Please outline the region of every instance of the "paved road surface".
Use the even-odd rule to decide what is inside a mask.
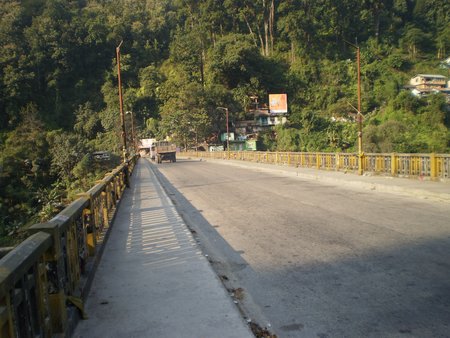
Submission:
[[[249,169],[196,160],[180,160],[176,163],[166,163],[156,166],[156,173],[198,241],[227,287],[235,296],[246,315],[263,327],[267,326],[280,337],[450,337],[450,204],[347,188],[338,184],[325,184],[253,168]]]

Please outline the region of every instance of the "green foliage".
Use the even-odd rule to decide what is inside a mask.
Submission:
[[[64,200],[65,192],[64,187],[58,180],[50,187],[46,187],[39,189],[36,193],[36,198],[41,207],[38,214],[40,222],[44,222],[49,220],[56,214],[64,208]]]
[[[175,141],[186,149],[189,147],[192,142],[196,142],[203,141],[209,134],[209,129],[211,124],[208,112],[211,108],[209,105],[207,94],[201,85],[195,83],[191,83],[182,87],[179,92],[175,93],[173,97],[168,100],[162,108],[161,114],[162,118],[160,128],[161,136],[166,137],[171,136]]]
[[[204,83],[204,49],[202,39],[198,31],[190,30],[185,31],[183,30],[176,33],[174,38],[170,47],[170,61],[178,65],[187,76],[189,82],[193,82]]]
[[[83,105],[80,105],[78,109],[75,113],[76,120],[74,126],[74,131],[79,135],[87,139],[91,139],[95,138],[97,134],[103,131],[102,125],[98,115],[92,108],[92,105],[88,102]]]
[[[141,137],[144,138],[156,138],[159,133],[159,123],[157,119],[153,118],[148,118],[150,119],[146,120],[146,128],[144,131],[144,135],[148,137]]]
[[[75,166],[84,156],[88,151],[85,140],[77,134],[73,134],[57,130],[48,134],[48,141],[50,145],[49,153],[52,155],[51,170],[54,174],[58,173],[62,180],[68,184],[73,178],[72,170]]]
[[[3,144],[0,144],[0,191],[2,192],[0,196],[0,235],[15,231],[20,224],[32,218],[36,210],[36,202],[34,196],[34,192],[51,183],[51,176],[49,168],[50,164],[50,159],[48,153],[49,146],[46,140],[44,126],[42,122],[39,118],[36,106],[30,105],[22,110],[19,118],[21,122],[17,128],[6,134]]]
[[[260,66],[263,61],[263,58],[248,36],[241,34],[230,34],[223,37],[215,44],[210,52],[210,56],[209,69],[213,78],[209,81],[223,83],[230,89],[237,87],[241,84],[249,82],[251,78],[257,78],[260,73]]]
[[[382,110],[378,114],[371,117],[368,122],[369,126],[365,129],[363,134],[364,140],[364,150],[368,152],[421,152],[425,153],[434,152],[448,152],[449,147],[448,128],[447,124],[449,111],[445,98],[441,95],[436,94],[423,99],[416,98],[404,90]]]
[[[171,138],[186,149],[204,142],[219,143],[218,136],[226,130],[224,107],[228,107],[231,126],[238,120],[249,119],[250,96],[258,96],[262,104],[267,102],[267,93],[287,93],[289,102],[289,124],[259,133],[259,138],[268,150],[315,151],[355,151],[357,130],[353,105],[357,106],[357,73],[355,49],[346,41],[360,45],[361,55],[362,100],[364,151],[389,152],[450,152],[450,108],[442,95],[432,95],[421,99],[412,96],[403,88],[416,73],[449,74],[441,64],[450,51],[450,2],[437,0],[322,0],[318,1],[230,0],[183,1],[179,0],[93,1],[28,0],[24,1],[2,1],[0,8],[0,113],[0,232],[8,233],[40,213],[48,217],[57,210],[57,203],[86,188],[119,160],[122,146],[117,81],[116,48],[121,41],[121,69],[124,110],[132,112],[137,133],[143,137]],[[89,154],[97,150],[113,152],[113,161],[101,164],[93,161]],[[130,143],[130,114],[125,121]]]

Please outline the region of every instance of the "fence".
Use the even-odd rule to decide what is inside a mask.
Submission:
[[[192,157],[219,159],[230,159],[265,163],[328,170],[358,172],[360,163],[358,154],[352,153],[314,153],[292,152],[281,152],[221,151],[216,152],[186,152],[185,155]],[[376,174],[403,177],[414,177],[429,178],[435,180],[444,180],[450,178],[450,154],[369,154],[364,154],[361,158],[362,172],[368,172]]]
[[[82,311],[82,299],[88,291],[90,279],[88,277],[101,254],[103,241],[114,216],[116,208],[126,186],[128,173],[132,173],[137,158],[132,158],[128,163],[124,163],[108,174],[91,189],[83,194],[47,223],[33,225],[30,229],[30,236],[0,260],[0,337],[8,338],[70,336],[78,317],[78,311]]]

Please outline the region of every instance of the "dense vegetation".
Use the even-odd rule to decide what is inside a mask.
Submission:
[[[259,136],[267,149],[276,150],[307,151],[355,151],[356,124],[346,121],[352,112],[349,103],[356,105],[356,74],[355,49],[345,41],[361,46],[364,126],[364,151],[369,152],[448,152],[450,148],[450,115],[444,96],[434,95],[421,100],[401,89],[416,72],[448,75],[448,69],[440,64],[450,50],[450,2],[438,0],[204,0],[24,0],[20,1],[0,0],[0,65],[0,231],[7,233],[26,220],[33,221],[50,217],[68,197],[87,188],[106,169],[89,155],[96,150],[108,150],[120,157],[120,140],[115,49],[123,39],[121,58],[125,110],[132,112],[141,137],[171,135],[179,145],[186,148],[202,142],[217,142],[217,135],[225,129],[225,116],[218,106],[229,107],[232,121],[244,118],[252,94],[267,102],[267,93],[287,93],[289,100],[289,124]]]

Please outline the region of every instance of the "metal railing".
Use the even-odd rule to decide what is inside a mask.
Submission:
[[[240,151],[197,152],[191,151],[182,154],[191,157],[218,159],[230,159],[264,163],[328,170],[358,172],[359,166],[359,159],[358,154],[352,153],[328,153],[282,152]],[[401,177],[414,177],[427,178],[435,180],[444,180],[450,178],[450,154],[400,154],[396,153],[386,154],[380,154],[370,153],[362,155],[362,172],[375,173],[373,174]]]
[[[89,273],[93,271],[102,251],[104,238],[115,214],[116,208],[127,185],[128,173],[132,174],[137,158],[134,157],[108,174],[91,189],[83,194],[47,223],[35,224],[29,228],[30,236],[0,260],[0,337],[8,338],[70,336],[78,317],[77,311],[83,312],[82,300],[87,294],[90,282]]]

